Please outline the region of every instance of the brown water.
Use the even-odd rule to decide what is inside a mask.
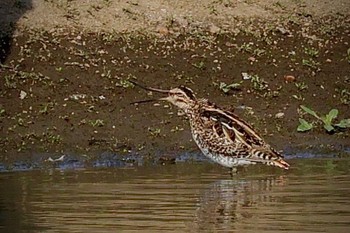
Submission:
[[[286,172],[274,168],[253,166],[232,178],[228,174],[226,169],[210,163],[182,163],[175,165],[79,170],[54,170],[0,173],[0,232],[120,232],[124,231],[151,232],[303,232],[350,232],[350,161],[329,159],[304,159],[302,160],[292,160],[292,169]]]

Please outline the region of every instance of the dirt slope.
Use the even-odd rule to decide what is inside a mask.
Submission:
[[[221,106],[233,110],[256,128],[276,148],[290,154],[311,149],[323,153],[336,153],[348,150],[350,143],[348,130],[338,130],[334,133],[327,134],[320,123],[300,110],[300,105],[305,105],[324,115],[334,108],[340,110],[336,122],[349,117],[350,92],[349,1],[200,1],[76,1],[12,1],[2,1],[0,7],[2,34],[2,58],[0,92],[1,161],[11,161],[23,158],[36,159],[40,153],[76,154],[93,157],[107,151],[119,154],[155,155],[159,157],[168,158],[183,152],[199,152],[192,140],[186,119],[177,115],[177,110],[165,103],[134,106],[131,102],[153,97],[131,85],[128,81],[132,77],[150,86],[168,88],[180,85],[190,86],[200,97],[207,98]],[[299,133],[296,129],[301,117],[314,123],[314,129],[306,133]],[[224,88],[233,83],[238,87],[228,91]]]

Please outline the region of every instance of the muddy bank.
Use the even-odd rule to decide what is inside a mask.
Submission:
[[[326,115],[333,107],[339,111],[335,124],[349,117],[350,91],[349,16],[333,13],[316,19],[311,15],[299,15],[294,12],[297,20],[272,21],[255,18],[247,20],[241,19],[235,30],[224,30],[215,27],[189,28],[184,31],[174,24],[158,27],[151,26],[138,32],[128,33],[105,31],[94,32],[86,27],[82,31],[80,27],[69,28],[64,24],[59,28],[27,28],[21,20],[16,34],[12,36],[11,49],[1,67],[0,116],[0,161],[7,164],[18,160],[43,161],[51,157],[58,158],[62,155],[70,155],[79,161],[95,161],[105,153],[128,159],[133,157],[152,158],[163,161],[172,161],[181,154],[198,154],[198,150],[191,137],[186,119],[174,107],[162,102],[137,105],[129,103],[157,97],[135,87],[127,80],[134,79],[153,87],[167,88],[184,85],[193,89],[199,97],[207,98],[218,105],[234,111],[257,129],[270,144],[290,155],[307,151],[323,154],[344,155],[350,146],[350,130],[337,128],[335,132],[327,133],[319,121],[301,110],[300,105],[304,105],[314,110],[320,115]],[[304,133],[297,132],[300,117],[313,122],[313,129]]]

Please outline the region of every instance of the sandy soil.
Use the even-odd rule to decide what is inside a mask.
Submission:
[[[300,0],[241,0],[237,1],[229,0],[180,1],[166,1],[162,0],[142,1],[137,0],[125,1],[99,0],[94,1],[86,0],[4,0],[1,4],[0,13],[7,16],[2,20],[16,22],[19,27],[42,29],[50,30],[57,27],[76,28],[97,32],[99,31],[120,32],[145,31],[158,31],[164,27],[175,26],[181,29],[189,30],[197,27],[214,30],[234,31],[240,28],[240,19],[254,20],[258,19],[266,21],[277,21],[282,22],[291,20],[300,21],[306,21],[302,18],[309,18],[316,19],[331,16],[342,17],[350,13],[350,4],[348,0],[328,1],[310,0],[306,1]]]
[[[137,105],[129,105],[134,101],[151,98],[148,94],[134,87],[128,80],[134,78],[150,86],[166,88],[182,85],[190,86],[200,97],[207,98],[221,106],[233,110],[257,129],[269,143],[288,154],[303,153],[311,150],[321,153],[344,154],[350,146],[349,130],[338,128],[328,135],[320,122],[301,111],[300,105],[305,105],[324,115],[334,108],[340,110],[334,124],[350,117],[350,58],[349,19],[350,5],[348,1],[224,1],[107,1],[91,1],[9,0],[0,2],[1,49],[0,114],[1,144],[0,158],[3,163],[26,159],[43,161],[51,155],[74,154],[84,159],[95,157],[105,151],[126,156],[132,155],[156,157],[163,160],[186,152],[199,152],[191,138],[186,118],[177,116],[177,110],[165,103]],[[314,129],[305,133],[296,132],[300,117],[314,123]],[[230,84],[240,85],[232,90],[224,89]],[[251,79],[245,79],[243,73],[247,73]]]

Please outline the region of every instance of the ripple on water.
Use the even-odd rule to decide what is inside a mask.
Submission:
[[[228,175],[227,170],[217,165],[205,162],[197,163],[180,163],[175,165],[73,170],[54,170],[4,173],[0,173],[0,184],[2,188],[0,196],[0,226],[5,230],[59,232],[82,232],[86,231],[109,232],[124,230],[163,232],[175,231],[180,232],[276,232],[284,231],[293,232],[345,232],[350,226],[350,173],[348,160],[313,159],[292,160],[292,170],[284,171],[270,167],[252,166],[232,178]]]

